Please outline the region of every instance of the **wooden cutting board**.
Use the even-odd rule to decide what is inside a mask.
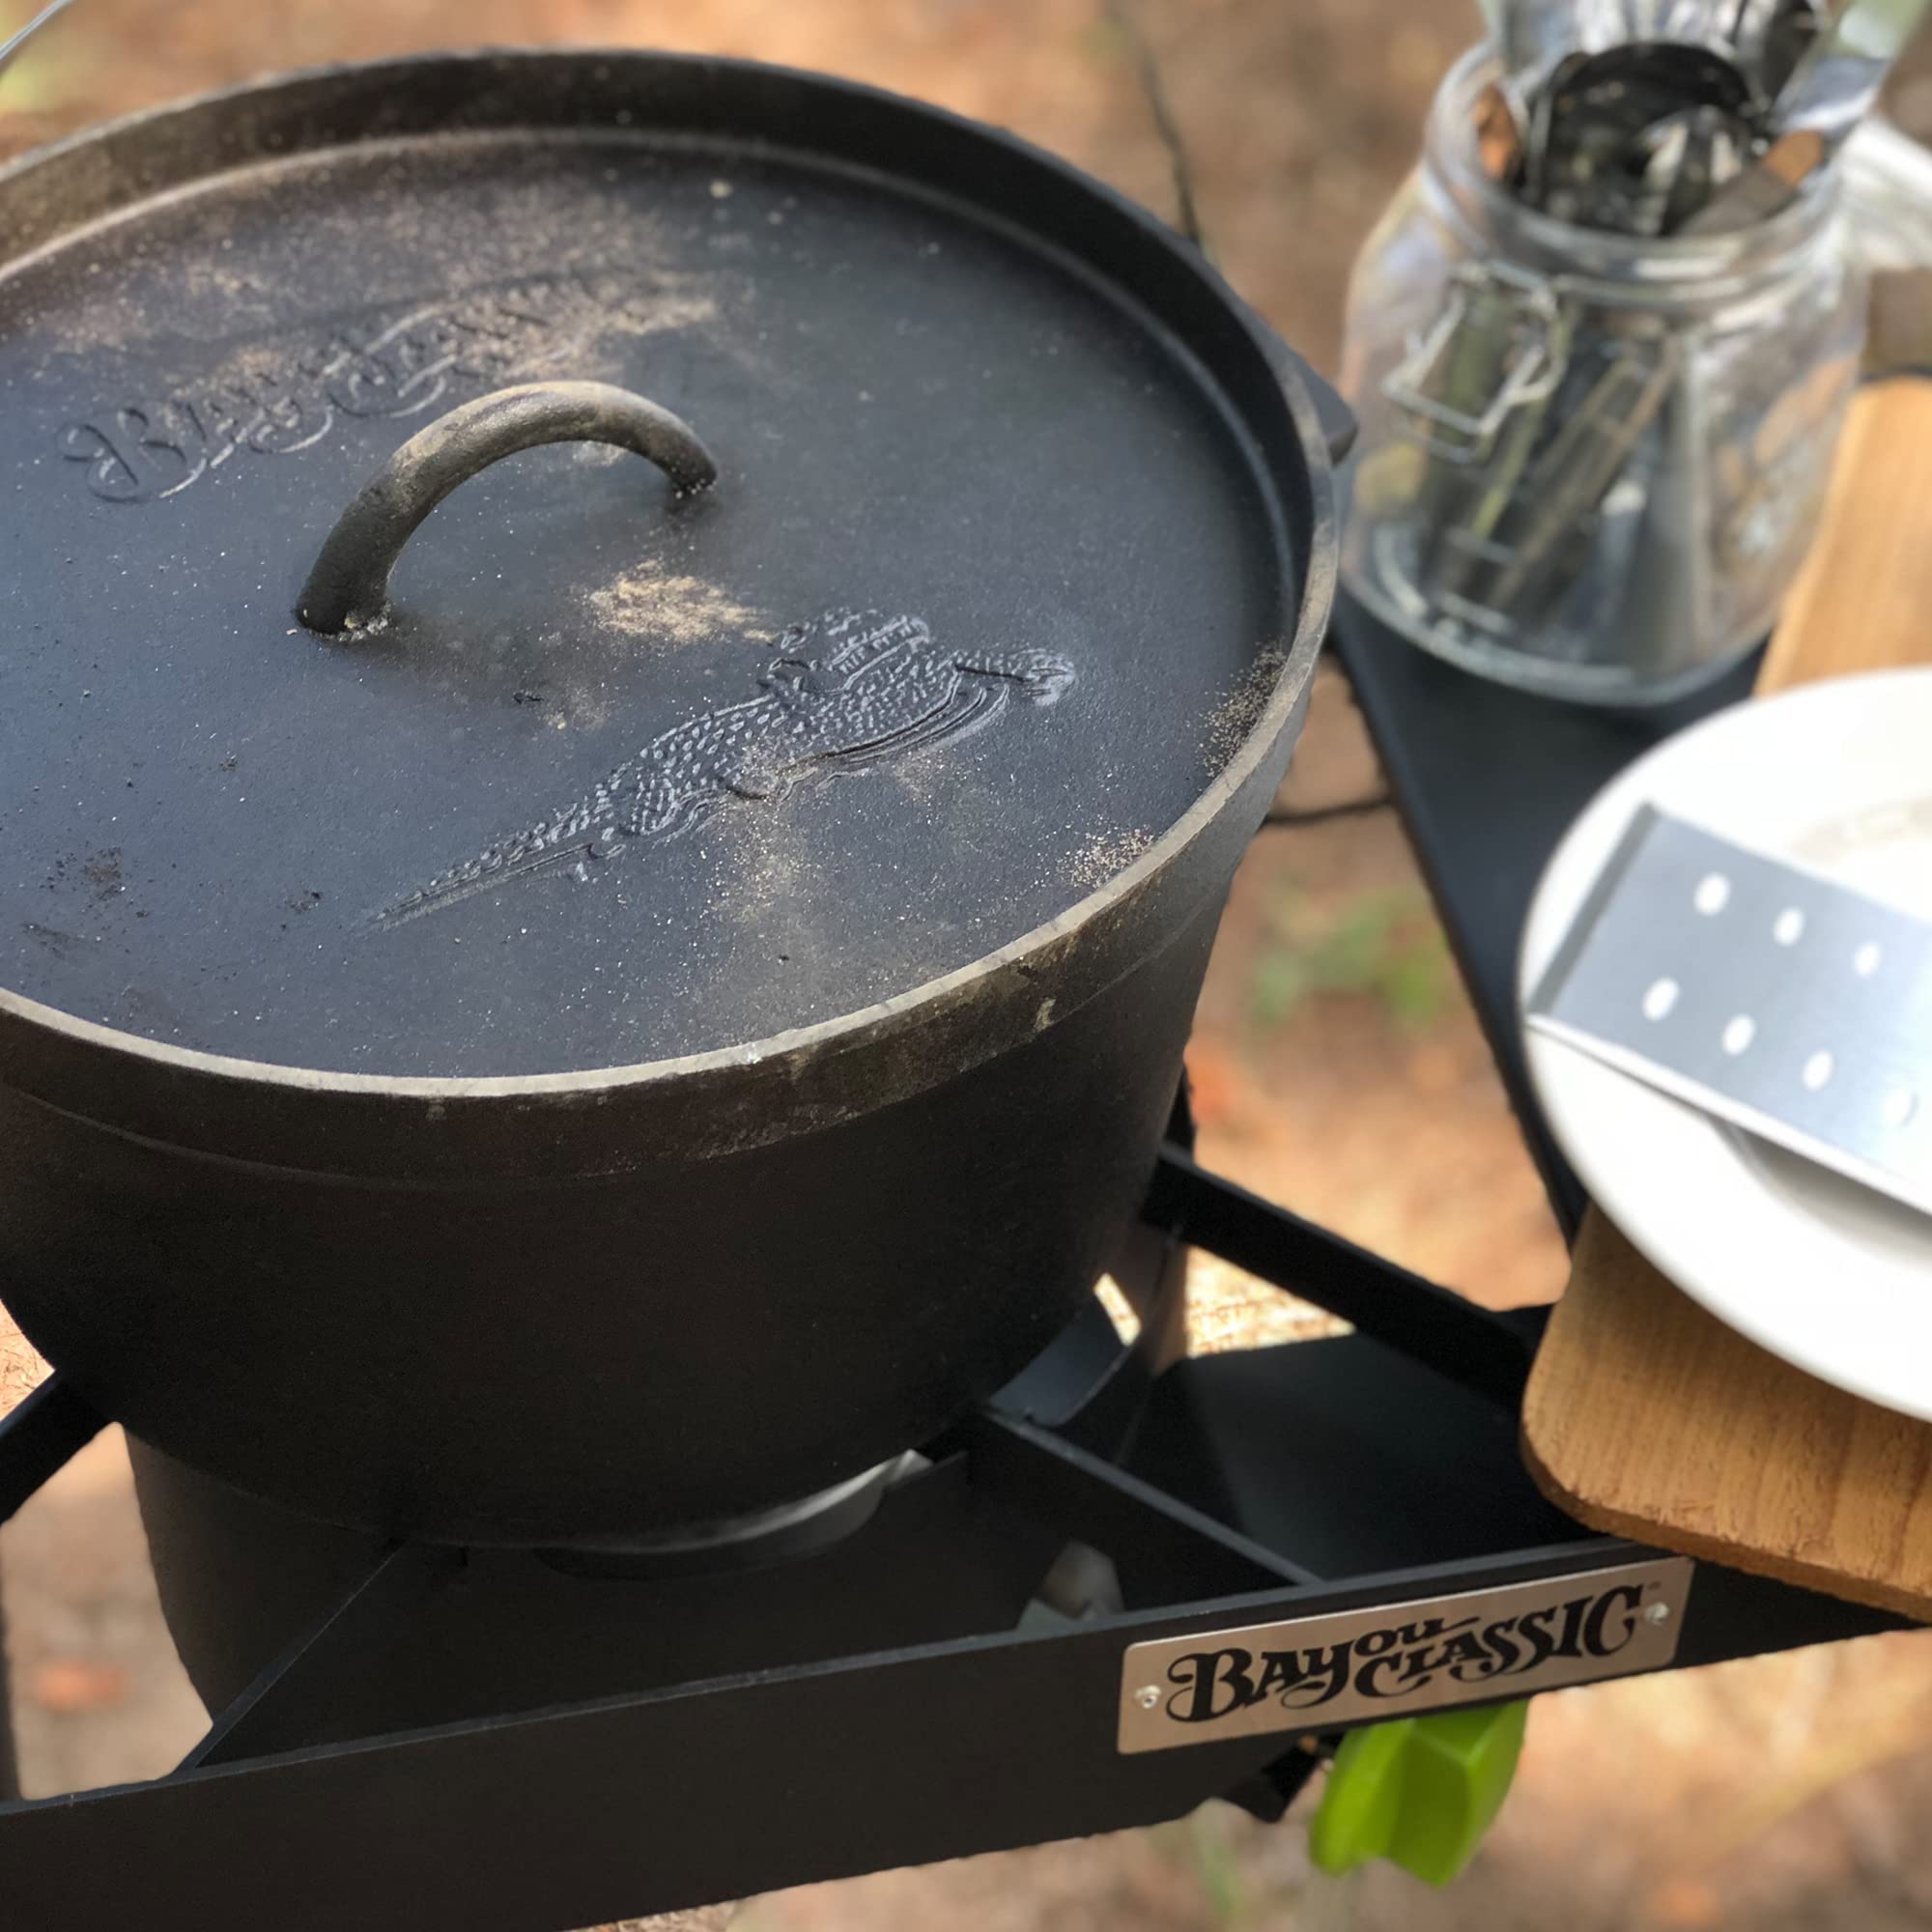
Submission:
[[[1932,1620],[1932,1426],[1882,1409],[1819,1381],[1747,1342],[1673,1287],[1595,1209],[1582,1227],[1567,1290],[1553,1313],[1524,1398],[1520,1439],[1526,1463],[1545,1494],[1589,1526]],[[1762,693],[1859,671],[1932,663],[1932,381],[1900,377],[1859,391],[1839,451],[1821,532],[1767,655],[1757,687]]]

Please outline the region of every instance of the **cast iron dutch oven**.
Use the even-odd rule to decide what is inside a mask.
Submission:
[[[923,1440],[1032,1357],[1088,1294],[1149,1176],[1220,906],[1297,734],[1335,567],[1329,460],[1310,381],[1194,253],[1143,213],[1038,152],[929,108],[828,79],[726,61],[536,52],[433,58],[286,78],[119,124],[0,175],[0,507],[9,579],[0,677],[0,1289],[26,1332],[93,1401],[158,1447],[254,1492],[345,1524],[455,1540],[570,1542],[741,1514],[816,1492]]]

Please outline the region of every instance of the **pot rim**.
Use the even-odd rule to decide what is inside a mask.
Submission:
[[[1136,242],[1165,257],[1167,269],[1201,285],[1233,321],[1278,386],[1305,463],[1309,512],[1293,635],[1274,641],[1286,654],[1268,699],[1234,754],[1178,819],[1131,865],[1054,918],[976,960],[847,1013],[742,1043],[680,1056],[565,1072],[508,1075],[390,1075],[307,1067],[173,1045],[75,1015],[0,986],[0,1037],[19,1026],[85,1050],[108,1050],[162,1071],[269,1092],[366,1095],[440,1104],[563,1095],[583,1099],[734,1071],[827,1049],[847,1051],[900,1033],[1103,919],[1181,856],[1252,779],[1293,720],[1310,682],[1335,593],[1339,544],[1336,494],[1326,437],[1295,359],[1206,257],[1146,208],[1067,160],[1007,130],[906,95],[815,71],[733,57],[590,46],[450,50],[282,71],[118,117],[30,152],[0,169],[0,207],[41,170],[110,140],[146,133],[213,109],[256,107],[268,97],[336,77],[396,75],[399,86],[432,71],[485,61],[517,71],[611,65],[754,73],[806,85],[827,97],[914,113],[985,143],[1053,177],[1135,231]],[[313,150],[276,148],[219,155],[188,180],[197,184],[268,156],[327,151],[320,142]],[[0,263],[2,274],[60,239],[57,234]],[[125,209],[152,192],[136,183],[119,206]],[[1039,245],[1058,248],[1052,238],[1018,224]]]

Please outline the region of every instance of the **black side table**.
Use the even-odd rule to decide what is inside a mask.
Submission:
[[[1424,653],[1343,595],[1331,625],[1330,645],[1352,686],[1516,1115],[1566,1236],[1574,1235],[1587,1198],[1553,1142],[1533,1097],[1514,1014],[1517,955],[1527,909],[1545,863],[1582,807],[1624,766],[1673,732],[1749,695],[1757,665],[1754,656],[1689,700],[1651,711],[1625,713],[1557,703],[1477,678]]]

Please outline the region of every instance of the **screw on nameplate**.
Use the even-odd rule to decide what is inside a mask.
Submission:
[[[990,724],[1016,695],[1038,706],[1052,706],[1075,681],[1066,659],[1038,650],[940,646],[921,618],[840,611],[787,630],[762,677],[759,696],[671,726],[577,800],[388,904],[364,923],[377,928],[395,926],[515,880],[560,871],[587,881],[592,868],[629,847],[663,843],[689,832],[729,802],[766,800],[807,778],[854,772],[935,743],[958,739]]]
[[[1326,1732],[1349,1724],[1497,1700],[1663,1667],[1674,1659],[1694,1567],[1686,1557],[1658,1559],[1476,1591],[1133,1644],[1123,1654],[1118,1748],[1127,1754],[1272,1732]]]

